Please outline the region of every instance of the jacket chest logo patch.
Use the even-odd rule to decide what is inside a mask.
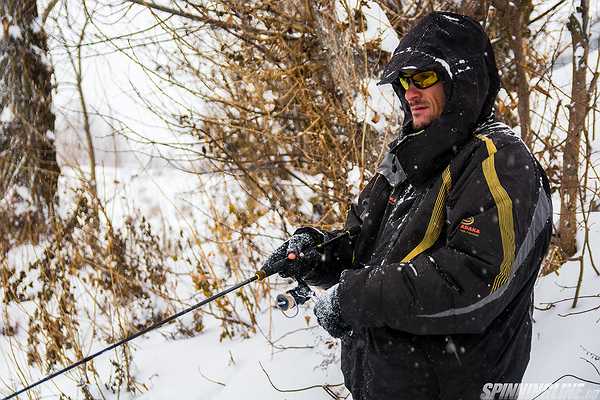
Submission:
[[[397,201],[397,198],[394,196],[389,196],[388,200],[388,204],[393,205],[395,205]]]
[[[463,219],[459,225],[459,230],[464,233],[467,234],[477,237],[479,236],[481,232],[479,228],[473,226],[475,221],[474,217],[471,217]]]

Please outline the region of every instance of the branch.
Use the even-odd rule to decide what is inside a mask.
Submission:
[[[203,15],[187,13],[183,11],[168,7],[145,0],[127,0],[127,1],[159,11],[168,13],[192,20],[209,24],[221,28],[230,32],[230,30],[239,30],[239,26]],[[297,38],[283,32],[273,32],[244,25],[242,30],[248,32],[260,35],[273,36],[282,36],[287,40],[296,40]],[[294,29],[298,29],[302,34],[305,30],[297,24],[294,24]]]
[[[528,25],[532,24],[534,23],[548,14],[557,8],[563,3],[567,0],[560,0],[559,2],[538,16],[528,21]]]
[[[566,377],[571,377],[587,383],[595,384],[596,385],[600,385],[600,382],[597,382],[578,377],[579,376],[569,374],[565,374],[560,377],[553,382],[545,389],[537,395],[530,400],[534,400],[541,396],[541,395],[547,391],[556,383],[562,379]]]
[[[562,317],[566,317],[568,316],[582,314],[592,311],[600,309],[600,304],[599,306],[593,307],[593,308],[581,311],[568,313],[566,314],[557,314]]]
[[[43,12],[41,20],[42,20],[42,25],[44,24],[53,8],[55,7],[59,0],[51,0]]]
[[[549,305],[554,305],[561,302],[569,301],[574,299],[574,297],[570,297],[572,298],[568,298],[559,300],[552,302],[540,302],[540,304]],[[580,299],[587,298],[596,298],[600,297],[600,294],[596,294],[598,295],[591,295],[583,296],[579,296]]]
[[[203,22],[207,22],[207,19],[200,16],[200,15],[188,13],[183,11],[157,4],[149,1],[143,0],[128,0],[129,2],[144,6],[153,9],[182,17],[196,21]]]
[[[579,358],[590,364],[594,369],[599,376],[600,376],[600,372],[596,366],[590,361],[587,359],[583,357],[581,357]]]
[[[198,370],[198,371],[201,376],[208,381],[212,383],[214,383],[225,387],[226,385],[226,384],[219,381],[217,381],[208,377],[204,375],[200,369],[199,367]]]
[[[269,375],[260,362],[258,362],[263,372],[266,376],[269,382],[274,389],[279,392],[284,393],[291,393],[304,391],[317,388],[320,388],[326,391],[330,396],[332,395],[330,389],[332,387],[338,387],[343,385],[343,383],[331,385],[314,385],[302,388],[294,389],[280,389],[274,385]]]

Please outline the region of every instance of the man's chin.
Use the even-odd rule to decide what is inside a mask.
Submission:
[[[414,130],[419,130],[424,128],[428,126],[430,122],[431,121],[417,121],[413,120],[412,126]]]
[[[431,115],[423,110],[424,111],[418,110],[420,111],[414,111],[412,116],[413,118],[413,128],[416,129],[420,129],[424,128],[430,124],[432,120]]]

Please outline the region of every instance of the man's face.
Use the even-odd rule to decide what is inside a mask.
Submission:
[[[442,82],[440,81],[427,88],[423,89],[417,88],[412,82],[409,87],[405,92],[405,98],[409,105],[413,118],[413,129],[420,129],[428,126],[431,122],[440,117],[444,109],[445,103],[445,96]]]

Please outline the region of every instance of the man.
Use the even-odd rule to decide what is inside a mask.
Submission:
[[[463,15],[435,12],[423,18],[402,40],[384,71],[381,84],[391,83],[402,103],[405,116],[403,127],[374,178],[369,182],[349,214],[345,227],[361,232],[351,238],[336,241],[320,254],[310,248],[337,234],[302,227],[270,257],[270,261],[288,259],[283,276],[303,276],[308,283],[330,289],[318,300],[314,310],[320,324],[333,336],[342,338],[342,368],[346,384],[355,400],[479,399],[485,382],[520,382],[529,360],[532,325],[531,313],[534,282],[550,240],[552,208],[546,175],[523,143],[507,126],[494,120],[493,105],[499,89],[499,78],[490,41],[478,23]]]

